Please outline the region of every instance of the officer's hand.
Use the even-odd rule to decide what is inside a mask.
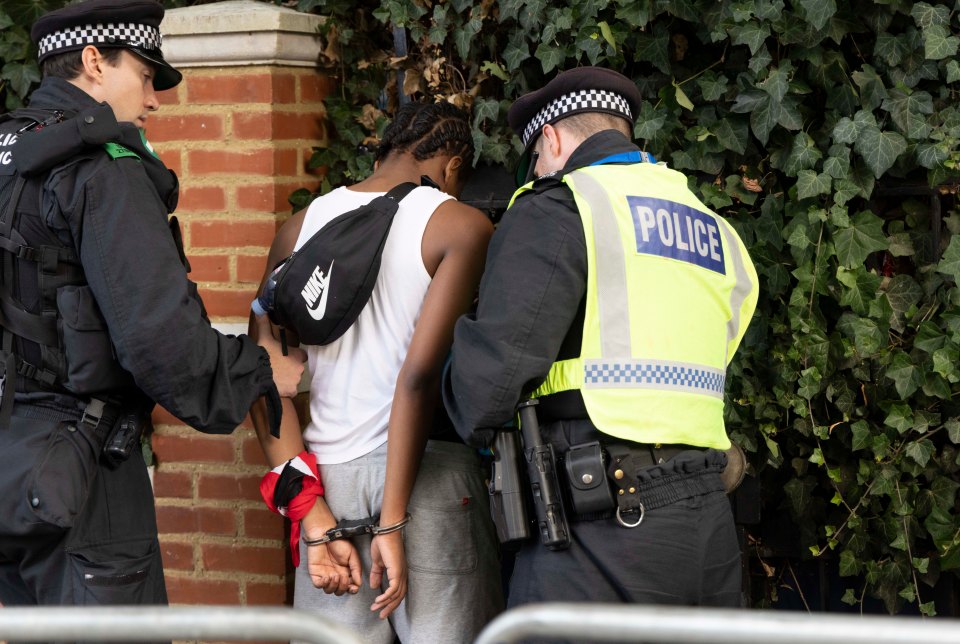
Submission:
[[[261,316],[254,316],[258,329],[258,344],[268,352],[273,373],[273,378],[280,396],[290,398],[296,396],[298,388],[304,369],[304,363],[307,357],[305,352],[298,347],[288,347],[288,355],[283,356],[281,344],[273,337],[271,325],[269,319],[265,314]]]
[[[308,563],[308,573],[314,586],[321,589],[325,592],[340,596],[346,592],[355,593],[359,590],[359,584],[361,579],[359,557],[353,545],[348,540],[339,540],[316,546],[307,547]],[[351,556],[346,550],[353,551]]]
[[[379,618],[384,620],[397,608],[407,593],[407,566],[402,535],[402,530],[373,537],[371,545],[372,564],[369,581],[372,588],[381,588],[384,572],[387,577],[388,585],[382,594],[377,597],[371,607],[371,611],[380,611]]]

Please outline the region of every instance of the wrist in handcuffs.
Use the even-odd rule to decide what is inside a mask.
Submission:
[[[397,530],[377,535],[373,535],[373,539],[382,539],[389,540],[393,539],[395,540],[399,539],[401,542],[403,539],[403,534],[402,530]]]
[[[312,526],[302,526],[301,534],[307,539],[314,540],[321,538],[325,534],[336,527],[336,523],[323,523]]]
[[[312,539],[313,531],[310,538],[305,533],[301,535],[301,539],[306,546],[317,546],[341,539],[347,539],[365,534],[370,534],[374,537],[399,532],[408,524],[412,517],[408,512],[403,520],[387,525],[378,525],[379,517],[371,517],[367,520],[349,521],[342,521],[332,528],[326,531],[323,535]]]

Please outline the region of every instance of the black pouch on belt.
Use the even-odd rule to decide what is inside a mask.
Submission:
[[[604,453],[599,442],[594,441],[571,446],[565,455],[565,468],[569,485],[570,500],[575,514],[580,515],[612,511],[616,506],[611,487],[608,481]]]
[[[56,424],[35,467],[28,478],[26,500],[33,515],[45,524],[63,529],[71,527],[85,504],[94,478],[97,474],[99,457],[109,433],[117,421],[119,408],[98,399],[91,399],[84,410],[80,421],[66,420]]]

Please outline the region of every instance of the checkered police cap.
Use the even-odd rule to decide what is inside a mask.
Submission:
[[[589,66],[577,68],[560,73],[542,88],[523,96],[515,102],[508,112],[508,123],[521,139],[524,147],[528,149],[540,133],[544,125],[551,124],[570,115],[583,112],[600,112],[622,117],[632,124],[639,113],[642,98],[635,83],[618,72],[606,68]]]
[[[155,66],[154,88],[158,90],[168,89],[180,82],[182,75],[164,60],[161,50],[162,39],[159,28],[165,10],[158,0],[87,0],[46,14],[36,21],[31,30],[31,38],[39,49],[39,63],[54,55],[81,50],[87,46],[127,48]]]
[[[60,51],[70,51],[90,45],[133,46],[149,50],[160,50],[162,39],[159,30],[148,25],[129,23],[110,24],[82,25],[53,32],[41,38],[38,44],[40,61]]]
[[[630,106],[626,98],[612,91],[598,90],[581,90],[564,95],[546,104],[532,119],[524,129],[521,139],[525,147],[544,125],[554,122],[566,116],[580,112],[600,112],[616,114],[622,116],[632,123],[634,119]]]
[[[589,66],[577,68],[560,73],[542,88],[521,97],[513,104],[508,112],[508,124],[521,139],[524,147],[516,171],[517,186],[527,180],[531,161],[531,151],[544,126],[577,113],[596,112],[609,114],[624,118],[632,125],[640,110],[642,97],[635,83],[621,74],[610,69]]]

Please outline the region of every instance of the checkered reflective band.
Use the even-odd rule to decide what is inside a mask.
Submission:
[[[698,393],[723,399],[725,380],[725,372],[708,366],[660,361],[622,361],[588,360],[585,363],[585,387],[648,388],[653,389],[683,391],[690,393]]]
[[[40,58],[60,50],[75,49],[79,46],[121,44],[137,46],[147,50],[155,50],[160,49],[162,40],[159,30],[149,25],[129,23],[108,23],[73,27],[51,33],[41,38],[38,45]]]
[[[629,104],[625,98],[619,94],[613,92],[601,90],[582,90],[564,95],[550,102],[539,111],[525,128],[522,139],[523,145],[526,146],[533,136],[545,125],[569,113],[584,111],[602,111],[619,113],[632,122],[633,117]]]

